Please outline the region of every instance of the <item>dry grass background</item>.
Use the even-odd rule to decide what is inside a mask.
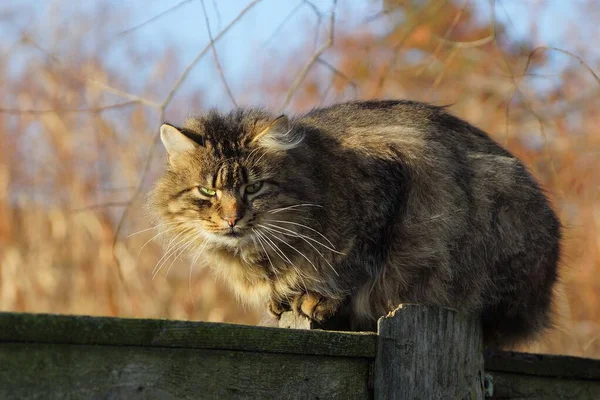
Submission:
[[[486,130],[523,160],[548,191],[566,228],[564,264],[556,305],[558,328],[527,350],[600,358],[600,134],[600,80],[596,73],[600,60],[592,37],[599,37],[599,28],[579,18],[600,16],[600,4],[591,0],[574,1],[570,16],[561,16],[562,48],[537,47],[542,17],[550,2],[532,1],[523,6],[531,16],[523,27],[497,15],[503,8],[503,2],[424,0],[372,1],[363,9],[344,1],[298,1],[289,15],[270,13],[269,1],[209,2],[189,0],[160,3],[165,12],[140,23],[134,8],[110,1],[97,2],[93,7],[68,7],[66,2],[48,2],[49,19],[18,2],[0,5],[0,29],[6,39],[0,48],[0,311],[15,311],[172,318],[257,324],[261,315],[242,308],[208,272],[195,269],[184,259],[167,259],[163,273],[152,280],[152,271],[163,255],[142,212],[145,192],[162,167],[162,151],[157,145],[157,126],[167,117],[175,121],[212,106],[261,105],[292,112],[347,99],[406,98],[450,105],[453,112]],[[171,24],[159,47],[151,42],[161,34],[149,35],[161,19],[192,6],[196,3],[198,29],[213,39],[195,48],[177,47],[177,25]],[[253,48],[253,57],[235,68],[235,85],[222,39],[250,18],[271,22],[275,30],[267,45],[257,43],[250,27],[233,37]],[[222,21],[219,7],[234,6],[239,15]],[[193,74],[204,74],[210,78],[194,87]],[[507,33],[517,28],[527,33],[521,41]]]

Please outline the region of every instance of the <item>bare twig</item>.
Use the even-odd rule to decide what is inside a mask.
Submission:
[[[596,82],[600,84],[600,78],[597,74],[582,58],[571,52],[566,50],[554,47],[548,46],[538,46],[531,51],[529,55],[524,69],[524,73],[527,72],[533,56],[535,53],[544,50],[550,50],[562,53],[571,57],[577,60],[581,66],[582,66],[592,75]]]
[[[153,108],[159,108],[160,104],[142,97],[123,91],[91,78],[81,76],[75,73],[59,58],[54,54],[49,52],[42,47],[29,36],[25,36],[22,40],[24,43],[28,43],[48,57],[51,60],[57,64],[67,69],[73,77],[80,81],[92,84],[98,87],[102,90],[116,95],[123,98],[140,103]]]
[[[312,1],[306,0],[302,0],[302,4],[307,6],[312,10],[316,17],[315,33],[314,37],[313,52],[316,52],[318,44],[320,29],[322,23],[323,17],[323,15]]]
[[[207,14],[205,5],[204,0],[201,0],[201,3],[206,24],[212,52],[216,68],[225,89],[231,101],[236,108],[237,104],[230,87],[226,79],[220,62],[217,54],[216,49],[212,35],[209,18]]]
[[[288,14],[276,28],[274,29],[272,34],[264,41],[262,45],[263,47],[267,46],[272,39],[277,36],[278,33],[282,28],[295,14],[304,4],[305,3],[298,3]]]
[[[215,11],[217,18],[217,29],[220,30],[222,25],[222,20],[221,16],[216,0],[213,0],[213,7]]]
[[[471,41],[454,41],[446,39],[441,37],[435,36],[434,37],[443,44],[456,48],[462,48],[460,49],[469,48],[473,48],[482,46],[491,42],[495,40],[495,34],[492,34],[486,37],[479,39]]]
[[[350,78],[345,74],[335,67],[326,61],[320,58],[316,61],[327,68],[332,72],[332,76],[330,81],[327,87],[321,96],[321,101],[320,99],[319,105],[323,105],[327,96],[329,92],[333,86],[335,78],[338,76],[345,80],[347,84],[351,86],[353,91],[353,98],[358,98],[358,87],[356,83]]]
[[[133,27],[126,29],[115,36],[119,37],[124,36],[162,17],[174,11],[187,3],[188,3],[194,0],[183,0],[164,11],[153,17]]]
[[[374,96],[377,97],[380,95],[385,83],[388,78],[400,55],[400,50],[411,34],[423,21],[420,17],[423,15],[426,17],[432,17],[446,4],[448,0],[440,0],[431,11],[429,6],[422,8],[409,17],[410,21],[403,27],[403,32],[398,41],[394,46],[392,50],[393,54],[392,58],[385,67],[379,79],[374,92]]]
[[[95,107],[84,108],[70,109],[18,109],[4,108],[0,107],[0,113],[11,114],[35,114],[58,113],[56,114],[65,113],[94,112],[99,112],[108,110],[121,108],[140,103],[135,99],[134,101],[130,101],[111,105]]]
[[[320,64],[326,67],[333,72],[334,75],[338,75],[339,76],[352,86],[356,94],[358,87],[356,83],[350,78],[334,66],[321,58],[318,58],[317,61]]]
[[[334,41],[335,21],[335,8],[337,4],[337,0],[333,0],[331,10],[330,16],[329,33],[327,41],[316,51],[300,71],[287,93],[285,100],[280,108],[280,112],[284,110],[289,104],[292,98],[308,74],[310,70],[324,52],[333,45]]]
[[[195,66],[217,41],[221,39],[229,30],[236,23],[254,6],[262,0],[253,0],[216,36],[214,38],[204,49],[200,51],[196,57],[192,61],[185,69],[176,82],[173,87],[164,100],[161,105],[161,108],[165,108],[170,102],[191,71]]]
[[[110,202],[92,205],[80,208],[74,209],[71,211],[77,213],[86,211],[95,210],[101,208],[121,207],[125,207],[129,205],[129,201],[125,201],[121,202]]]

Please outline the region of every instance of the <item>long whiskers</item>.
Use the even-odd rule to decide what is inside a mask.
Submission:
[[[176,229],[180,228],[180,226],[173,226],[175,227],[171,227],[168,229],[161,231],[143,244],[140,249],[137,255],[136,259],[138,259],[143,249],[152,241],[158,237]]]
[[[195,244],[198,239],[200,239],[201,235],[199,232],[195,237],[191,238],[186,246],[181,249],[180,250],[178,254],[176,255],[167,269],[166,274],[165,272],[165,277],[167,277],[169,272],[177,259],[184,253],[193,245]]]
[[[344,255],[346,254],[341,252],[340,252],[331,247],[330,247],[315,239],[311,237],[289,229],[270,223],[266,223],[266,225],[270,226],[270,227],[279,229],[279,230],[287,232],[295,237],[301,238],[305,240],[305,241],[309,240],[317,244],[318,244],[326,249],[331,251],[337,254]]]
[[[290,265],[294,265],[291,261],[279,247],[269,238],[264,233],[257,230],[254,230],[256,234],[264,239],[265,241],[273,250],[283,261],[289,263]]]
[[[295,222],[279,220],[272,220],[269,222],[277,222],[286,224],[290,224],[302,227],[314,232],[320,236],[327,241],[327,242],[331,247],[335,249],[335,245],[325,236],[320,232],[315,229],[310,227],[306,225]]]
[[[274,266],[268,253],[262,242],[262,240],[258,232],[254,229],[251,230],[255,233],[255,236],[253,236],[253,241],[255,237],[256,239],[256,240],[263,250],[264,253],[267,258],[272,269],[276,274],[277,272],[277,271]],[[256,243],[255,241],[255,245],[256,247]]]
[[[262,241],[268,245],[282,260],[287,261],[292,268],[295,272],[300,280],[305,291],[308,291],[306,284],[304,280],[304,272],[293,263],[289,259],[285,254],[271,239],[266,236],[266,232],[261,232],[257,229],[252,229],[257,236],[257,238],[262,238]],[[268,254],[263,245],[263,249],[268,258]],[[285,259],[281,257],[282,254]],[[271,264],[273,268],[273,264]]]
[[[173,238],[171,240],[168,244],[165,253],[159,260],[154,268],[152,272],[152,280],[164,264],[170,257],[184,245],[189,238],[185,236],[175,244],[176,239],[183,235],[189,234],[193,229],[191,228],[187,228],[178,234]]]
[[[269,231],[264,231],[265,235],[269,235],[283,243],[295,251],[299,254],[310,263],[315,270],[316,271],[318,271],[318,268],[316,266],[306,255],[296,248],[283,239],[279,237],[273,233]]]
[[[289,210],[293,210],[302,207],[317,207],[322,208],[323,206],[317,204],[311,203],[304,203],[300,204],[297,204],[289,206],[273,209],[268,212],[271,213],[275,214],[284,211]],[[299,210],[297,211],[301,211],[303,210]]]
[[[286,236],[294,237],[302,239],[304,241],[318,253],[325,262],[338,277],[339,275],[338,273],[328,259],[311,243],[307,240],[312,238],[305,237],[293,231],[287,230],[292,233],[283,232],[263,225],[258,225],[261,227],[271,232],[282,234]],[[275,226],[277,228],[281,228],[276,226]],[[273,224],[268,224],[271,225]]]
[[[126,238],[129,238],[136,235],[146,232],[151,230],[158,229],[161,227],[167,226],[175,224],[180,224],[183,222],[178,221],[174,221],[172,222],[162,223],[152,227],[131,233],[130,235],[126,236]]]

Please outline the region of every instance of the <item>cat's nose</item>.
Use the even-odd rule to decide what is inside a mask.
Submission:
[[[240,218],[236,216],[231,216],[233,217],[222,217],[228,224],[229,226],[233,228],[239,220]]]

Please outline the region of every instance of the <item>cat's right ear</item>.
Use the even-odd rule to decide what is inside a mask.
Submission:
[[[199,146],[196,142],[187,136],[178,128],[165,122],[160,129],[160,138],[170,158],[182,153],[191,151],[195,149]]]

